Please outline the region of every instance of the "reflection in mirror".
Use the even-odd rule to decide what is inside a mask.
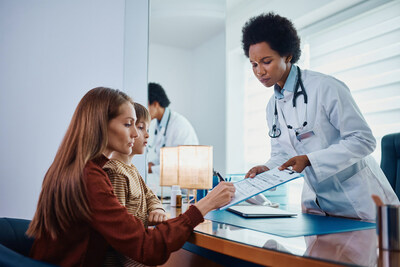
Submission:
[[[148,81],[160,84],[165,91],[170,101],[169,109],[182,115],[192,125],[201,145],[213,145],[214,168],[220,172],[225,173],[225,93],[225,0],[150,0],[149,49],[149,58]],[[147,182],[152,189],[160,179],[153,176],[160,176],[155,172],[147,174]],[[149,148],[156,139],[154,126],[158,124],[154,120],[150,129]],[[173,145],[188,144],[188,143],[168,142]]]

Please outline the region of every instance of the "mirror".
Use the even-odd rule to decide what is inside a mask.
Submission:
[[[158,83],[164,88],[171,103],[168,107],[172,110],[179,113],[189,120],[196,132],[200,145],[213,145],[214,168],[220,172],[225,173],[225,123],[226,119],[225,114],[225,72],[225,0],[150,0],[149,44],[149,58],[148,81]]]

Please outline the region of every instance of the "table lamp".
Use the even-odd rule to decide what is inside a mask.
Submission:
[[[160,149],[160,186],[166,186],[179,185],[178,180],[178,147],[164,147]]]
[[[193,190],[193,194],[195,202],[197,201],[196,189],[212,189],[213,154],[213,150],[212,146],[196,145],[182,145],[184,146],[172,147],[162,147],[160,153],[160,186],[166,186],[179,185],[181,188],[188,189],[188,202],[189,200],[190,191]]]

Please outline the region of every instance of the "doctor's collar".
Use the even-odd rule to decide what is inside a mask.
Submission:
[[[167,122],[168,122],[169,115],[171,112],[169,108],[167,107],[166,107],[162,118],[161,121],[157,121],[158,123],[157,125],[159,129],[164,128],[167,126]]]
[[[283,89],[277,84],[274,85],[274,91],[275,99],[280,99],[284,98],[284,91],[293,92],[294,90],[295,83],[297,78],[297,68],[293,63],[291,66],[291,69],[284,85]]]

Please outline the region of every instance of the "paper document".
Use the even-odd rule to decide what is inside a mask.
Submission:
[[[235,195],[230,203],[220,208],[220,210],[226,209],[258,194],[271,189],[285,183],[297,178],[303,177],[303,175],[299,173],[287,169],[280,171],[277,166],[276,168],[270,170],[259,174],[252,178],[244,179],[234,183],[235,189]]]

